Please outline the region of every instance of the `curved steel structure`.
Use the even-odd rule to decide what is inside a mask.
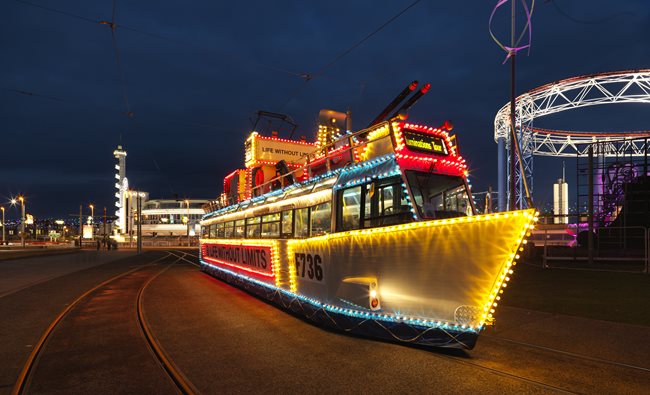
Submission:
[[[625,145],[617,145],[608,156],[620,155],[620,150],[624,149],[627,154],[634,156],[642,155],[645,151],[650,132],[629,132],[611,133],[563,131],[534,128],[533,123],[536,118],[569,110],[596,105],[632,103],[650,103],[650,69],[600,73],[570,78],[547,84],[520,95],[516,100],[516,133],[521,149],[525,176],[532,193],[533,181],[533,156],[575,157],[585,155],[589,144],[596,142],[609,141],[625,139]],[[509,141],[510,115],[509,104],[505,104],[497,113],[494,122],[494,137],[499,147],[499,191],[507,191],[507,194],[499,194],[499,211],[506,211],[506,203],[511,192],[506,181],[511,176],[508,172],[510,156],[504,154]],[[526,202],[523,193],[523,178],[517,165],[515,174],[517,207],[526,207]]]

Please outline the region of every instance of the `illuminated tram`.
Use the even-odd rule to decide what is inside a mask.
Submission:
[[[481,330],[493,321],[493,314],[528,234],[537,218],[534,209],[477,216],[469,190],[466,161],[460,156],[449,123],[437,128],[408,123],[396,116],[383,120],[414,88],[415,81],[390,104],[368,128],[355,132],[341,132],[346,117],[328,110],[322,110],[317,142],[282,139],[253,132],[245,143],[245,168],[231,173],[224,179],[224,192],[219,200],[208,205],[201,222],[200,259],[202,270],[229,283],[233,284],[319,325],[346,332],[396,341],[440,347],[473,348]],[[427,87],[414,95],[395,115],[412,105]]]

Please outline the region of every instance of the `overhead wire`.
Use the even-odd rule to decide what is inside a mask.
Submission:
[[[634,14],[627,11],[623,12],[619,12],[615,14],[605,17],[597,19],[589,20],[585,20],[576,18],[572,16],[559,6],[557,0],[547,0],[546,3],[552,3],[557,12],[566,18],[575,23],[582,24],[591,24],[591,25],[604,23],[614,19],[618,17],[625,16],[634,16]]]
[[[385,22],[363,38],[344,51],[338,55],[331,61],[323,66],[311,76],[313,77],[318,76],[322,74],[329,68],[360,46],[368,40],[373,36],[378,33],[409,10],[416,5],[422,1],[420,0],[416,0],[410,4]]]
[[[135,115],[131,110],[129,102],[128,93],[128,89],[124,72],[120,59],[120,53],[119,48],[117,43],[116,32],[116,25],[115,21],[116,13],[116,0],[113,0],[112,17],[111,22],[101,21],[99,23],[104,25],[108,25],[111,30],[111,38],[116,64],[118,76],[122,90],[122,94],[126,110],[126,117],[131,118]]]
[[[260,68],[300,78],[305,82],[296,89],[292,93],[282,106],[283,109],[304,90],[306,84],[316,77],[322,78],[327,70],[385,28],[421,1],[415,0],[365,36],[313,73],[300,73],[258,62],[254,62],[231,53],[216,50],[156,33],[149,32],[135,27],[115,23],[116,11],[116,2],[113,1],[112,17],[111,22],[90,18],[70,12],[42,5],[26,0],[15,0],[16,2],[91,23],[107,25],[111,28],[112,40],[118,72],[122,89],[122,94],[128,117],[133,117],[128,97],[128,93],[122,65],[120,59],[120,53],[115,32],[117,28],[128,30],[140,34],[175,43],[179,45],[205,50],[216,51],[228,58],[256,66]]]
[[[33,97],[38,97],[60,102],[65,102],[67,101],[60,98],[52,96],[44,95],[38,93],[21,90],[9,88],[1,88],[4,90],[9,91],[23,95]]]
[[[94,19],[79,15],[53,8],[34,3],[24,0],[15,0],[16,2],[21,3],[52,12],[74,18],[89,22],[95,24],[99,22],[99,20]]]
[[[194,43],[185,41],[155,33],[150,32],[131,26],[120,24],[114,24],[114,28],[120,27],[120,29],[127,30],[143,35],[149,36],[157,39],[171,42],[183,46],[191,47],[197,49],[216,52],[220,54],[222,59],[227,58],[241,62],[264,69],[300,78],[304,78],[305,74],[288,70],[263,63],[258,62],[224,51],[209,47],[197,45]],[[52,12],[81,20],[95,24],[105,24],[110,25],[110,22],[90,18],[80,15],[58,9],[41,5],[25,0],[14,0],[17,2]],[[115,17],[113,14],[113,24]]]
[[[41,98],[59,102],[76,106],[90,106],[97,110],[104,112],[116,114],[122,114],[123,112],[118,109],[100,105],[94,103],[74,101],[67,98],[58,97],[25,90],[6,87],[1,87],[2,90],[25,96],[36,98]],[[218,130],[228,130],[225,126],[202,122],[190,121],[157,114],[153,117],[161,121],[170,122],[197,128],[204,128]],[[141,114],[140,119],[147,118],[146,112]]]
[[[405,13],[416,5],[422,1],[420,0],[415,0],[406,7],[390,18],[378,27],[348,48],[339,54],[337,56],[313,73],[306,73],[301,76],[303,78],[304,82],[299,88],[294,91],[284,103],[280,109],[284,109],[293,99],[298,96],[310,81],[317,77],[322,77],[325,71],[355,50],[372,37],[381,31]]]
[[[26,0],[14,0],[17,2],[58,14],[73,18],[94,24],[105,25],[111,29],[111,38],[118,75],[120,82],[124,104],[126,109],[126,114],[128,118],[133,118],[134,114],[130,105],[127,85],[124,70],[122,65],[119,47],[117,42],[116,31],[118,25],[116,22],[116,0],[112,0],[112,10],[110,22],[103,20],[89,18],[84,16],[34,3]],[[177,40],[154,33],[147,32],[136,28],[124,25],[119,25],[120,28],[141,34],[185,45],[188,44]],[[27,96],[38,97],[64,102],[66,102],[66,100],[17,89],[3,88],[3,89]],[[170,189],[174,194],[174,188],[169,178],[162,171],[154,156],[150,153],[155,167],[167,182]],[[270,66],[257,64],[259,66],[274,71],[296,76],[300,76],[300,74]],[[200,127],[218,128],[224,129],[218,126],[203,123],[189,122],[185,122],[177,120],[171,120],[174,122],[178,122]],[[133,125],[137,127],[141,127],[138,121],[133,120]],[[121,141],[121,132],[120,134],[120,143]]]

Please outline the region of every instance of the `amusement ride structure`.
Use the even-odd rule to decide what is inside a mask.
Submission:
[[[534,127],[535,119],[548,115],[590,106],[613,104],[636,103],[650,103],[650,69],[599,73],[569,78],[541,86],[518,96],[516,100],[515,119],[515,132],[519,144],[523,166],[514,166],[515,190],[511,191],[509,181],[511,176],[510,135],[510,104],[506,104],[497,112],[494,122],[494,138],[498,146],[498,191],[507,191],[498,195],[498,211],[513,210],[507,204],[511,193],[515,193],[516,208],[528,207],[525,197],[524,176],[532,193],[533,183],[533,156],[562,157],[583,157],[587,155],[590,145],[598,142],[602,157],[639,157],[647,155],[647,146],[650,131],[620,132],[600,132],[551,130]]]

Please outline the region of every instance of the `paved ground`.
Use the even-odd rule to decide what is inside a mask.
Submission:
[[[74,272],[102,264],[119,259],[134,255],[134,252],[124,251],[84,251],[86,250],[72,254],[47,256],[36,259],[18,259],[14,260],[0,261],[0,297],[6,296],[27,287],[31,286]]]
[[[20,258],[41,256],[50,255],[59,255],[79,252],[79,249],[68,245],[51,245],[49,246],[29,246],[25,248],[18,246],[0,246],[0,261]]]
[[[488,330],[472,352],[437,352],[349,336],[323,330],[202,273],[194,265],[177,263],[154,279],[143,295],[144,315],[159,343],[178,369],[203,393],[369,393],[373,392],[464,393],[552,393],[565,391],[583,393],[647,393],[650,383],[650,328],[634,326],[500,307],[496,327]],[[112,393],[118,388],[140,393],[174,393],[152,369],[152,361],[133,335],[133,290],[158,269],[146,268],[137,276],[129,276],[75,308],[54,332],[34,373],[30,392],[87,392],[91,382],[100,383],[94,393]],[[0,332],[0,393],[8,393],[33,344],[48,324],[74,297],[110,276],[127,271],[165,253],[152,252],[147,255],[118,260],[48,280],[0,298],[0,317],[4,317]],[[137,388],[138,380],[146,384]]]

